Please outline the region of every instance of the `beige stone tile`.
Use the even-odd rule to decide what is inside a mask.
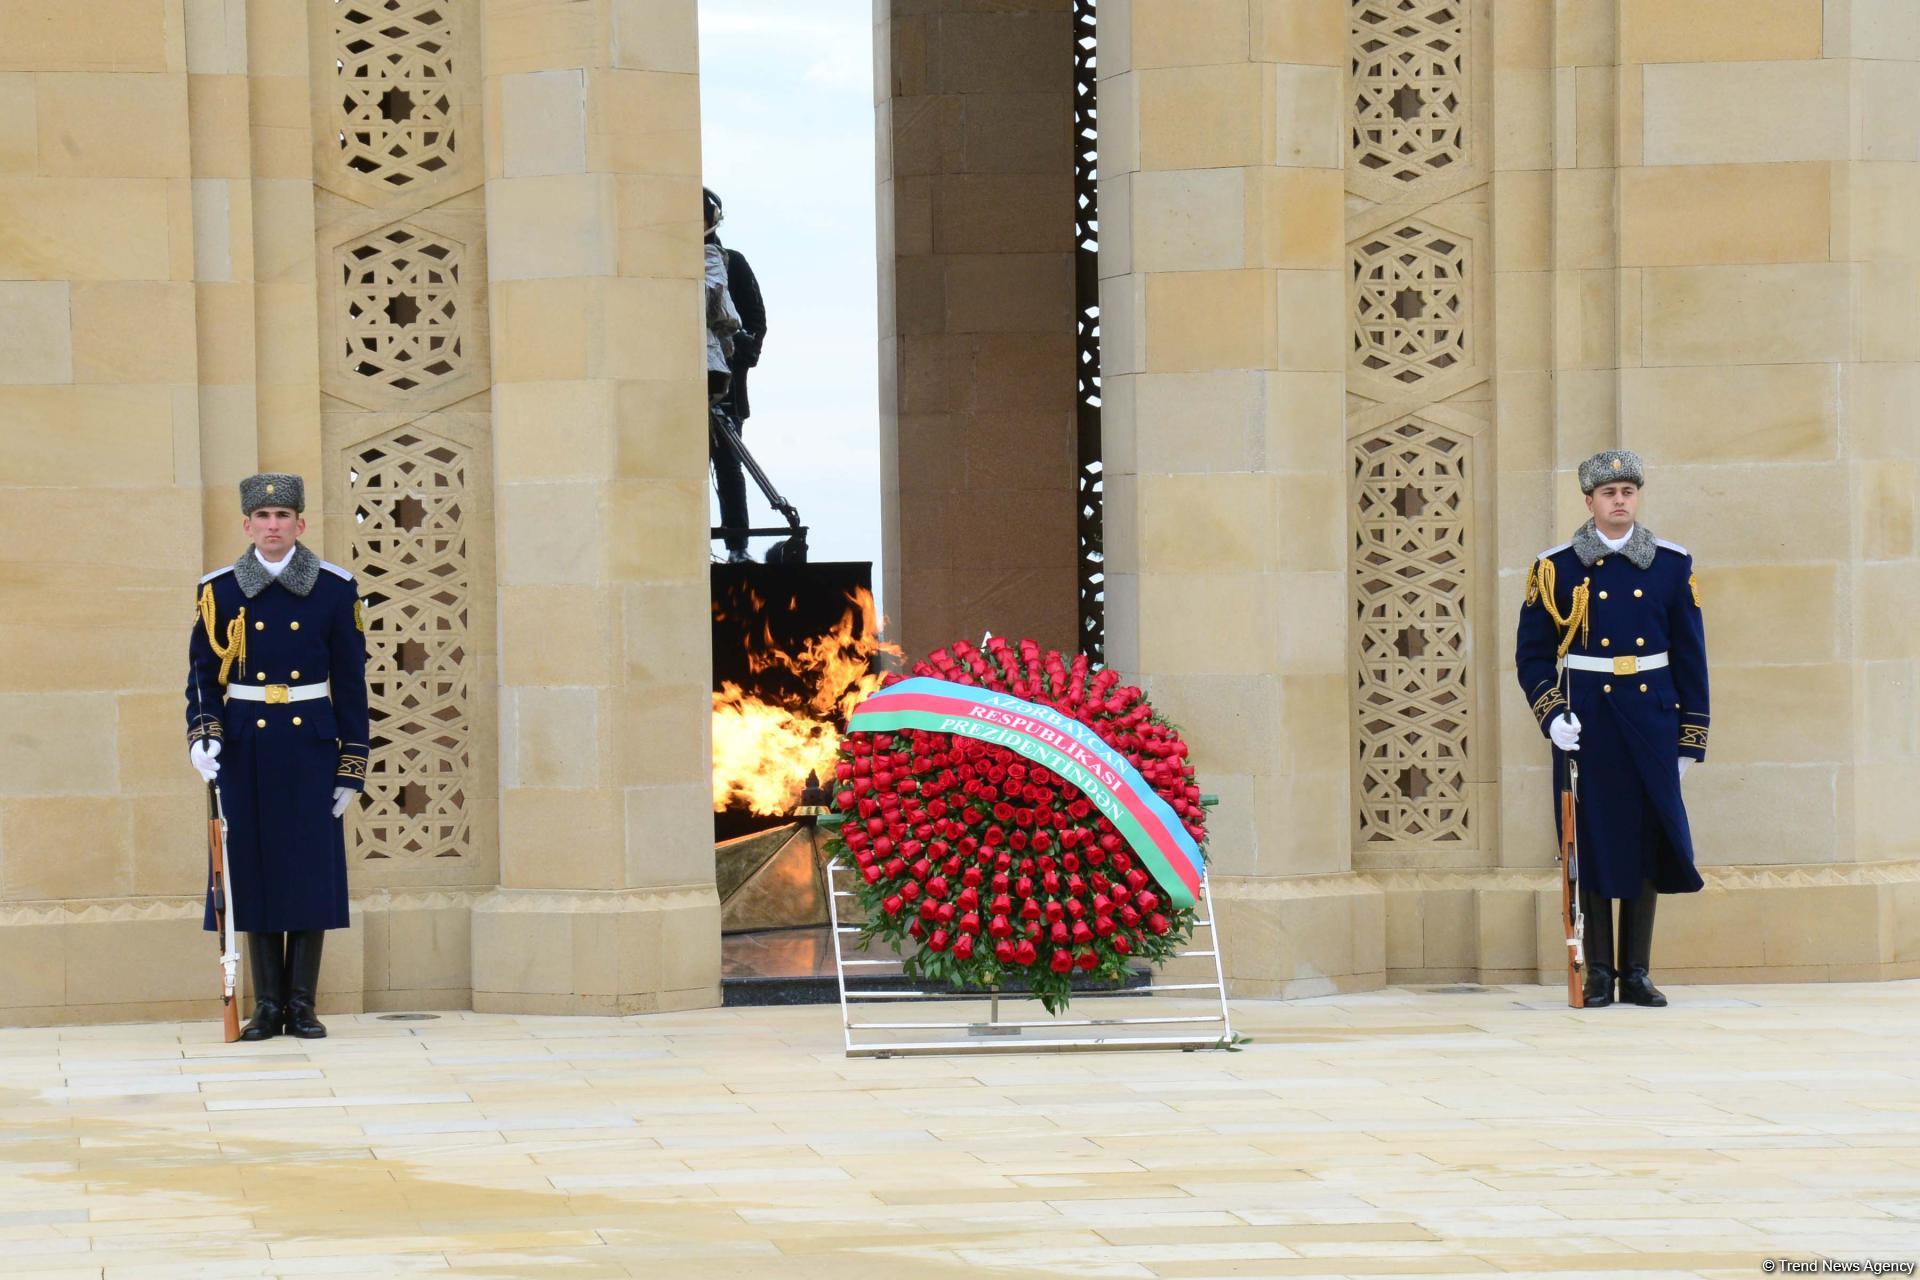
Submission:
[[[1842,368],[1841,385],[1847,406],[1850,446],[1856,458],[1920,458],[1920,434],[1912,430],[1909,409],[1915,395],[1920,395],[1920,364],[1883,364],[1853,363]]]
[[[611,617],[614,606],[600,589],[587,586],[525,586],[507,587],[500,592],[501,681],[512,686],[569,685],[601,685],[608,681],[614,665]]]
[[[1920,656],[1920,633],[1909,622],[1916,607],[1920,607],[1920,574],[1910,561],[1858,565],[1855,588],[1859,605],[1856,635],[1861,657],[1869,659],[1899,659]]]
[[[608,174],[591,173],[495,180],[488,184],[488,270],[494,282],[566,277],[612,275],[619,237],[614,205],[615,185]]]
[[[1620,173],[1620,254],[1623,265],[1645,266],[1815,262],[1828,258],[1831,236],[1829,166],[1821,162],[1629,168]]]
[[[1663,470],[1657,491],[1651,488],[1641,514],[1664,536],[1688,548],[1698,564],[1709,571],[1732,564],[1801,564],[1842,557],[1851,537],[1847,519],[1844,469],[1832,464],[1781,464],[1766,466],[1677,466]],[[1779,513],[1749,500],[1760,483],[1791,495],[1795,527],[1791,536],[1776,532]]]
[[[61,384],[73,381],[72,326],[68,283],[61,281],[0,281],[0,384]]]
[[[500,474],[515,481],[594,480],[606,474],[612,453],[613,385],[603,380],[570,380],[545,382],[518,381],[497,383],[492,394],[493,428],[496,443],[496,465]]]
[[[80,9],[48,0],[13,0],[0,10],[0,69],[44,72],[75,71],[159,72],[176,69],[169,54],[169,5],[162,0],[103,0]]]
[[[1264,167],[1246,170],[1245,265],[1287,268],[1342,268],[1344,258],[1344,177],[1338,170]]]
[[[1795,265],[1649,268],[1643,271],[1641,291],[1646,365],[1730,364],[1837,360],[1847,357],[1849,345],[1849,314],[1844,264],[1799,264]]]
[[[207,852],[204,839],[194,840],[194,834],[206,832],[206,796],[195,775],[186,776],[195,780],[166,794],[133,796],[129,801],[132,817],[132,894],[193,897],[204,892],[207,876]],[[176,754],[174,765],[184,774],[183,755]]]
[[[1704,866],[1829,862],[1837,843],[1836,768],[1831,764],[1719,763],[1710,737],[1707,763],[1689,771],[1684,787],[1697,861]]]
[[[167,186],[161,179],[119,178],[0,178],[0,279],[162,280],[170,277]]]
[[[1343,158],[1345,114],[1341,96],[1345,87],[1341,67],[1281,65],[1271,67],[1272,162],[1284,167],[1338,169]]]
[[[1215,475],[1142,475],[1138,484],[1141,568],[1151,573],[1258,572],[1272,566],[1276,494],[1271,477],[1249,473]]]
[[[39,150],[41,171],[54,176],[126,178],[186,176],[189,172],[187,81],[181,76],[67,73],[38,75],[36,115],[40,130]]]
[[[1621,439],[1627,447],[1652,451],[1666,463],[1820,461],[1834,458],[1839,447],[1840,411],[1839,370],[1826,364],[1778,364],[1774,365],[1702,366],[1623,370],[1620,375]]]
[[[1788,162],[1842,159],[1848,150],[1846,67],[1840,62],[1815,59],[1804,61],[1683,62],[1645,67],[1642,105],[1645,126],[1643,162],[1649,165]]]
[[[593,281],[569,278],[502,282],[496,269],[490,301],[493,370],[496,383],[584,378],[590,349],[587,335],[599,322],[601,301]]]
[[[1248,0],[1165,0],[1161,3],[1136,6],[1132,16],[1131,64],[1135,69],[1245,63],[1248,56]]]
[[[1492,128],[1494,167],[1501,170],[1541,170],[1551,167],[1553,104],[1554,99],[1551,75],[1546,70],[1527,69],[1497,69],[1492,76],[1495,100],[1502,104],[1494,119]]]
[[[706,523],[707,499],[704,481],[647,480],[622,482],[612,486],[607,497],[599,551],[604,571],[609,578],[633,582],[672,582],[704,577],[709,548]]]
[[[1902,63],[1861,59],[1851,64],[1853,71],[1849,87],[1852,122],[1852,156],[1861,160],[1910,162],[1920,155],[1920,123],[1915,120],[1912,108],[1914,89],[1911,67]]]
[[[603,325],[591,367],[598,376],[646,381],[667,381],[677,378],[691,378],[693,371],[704,368],[704,340],[697,325],[680,325],[679,318],[690,315],[698,318],[702,313],[702,289],[696,279],[622,279],[603,283]]]
[[[0,484],[68,485],[76,474],[89,474],[99,486],[148,486],[170,484],[174,478],[171,400],[165,388],[152,386],[82,387],[0,386],[0,455]]]
[[[598,486],[585,483],[505,483],[497,490],[501,585],[591,583],[596,579],[600,561],[600,492]]]
[[[1855,473],[1858,493],[1857,507],[1861,527],[1859,542],[1862,555],[1871,560],[1908,559],[1916,554],[1916,503],[1920,490],[1920,468],[1909,462],[1883,462],[1857,465]]]
[[[1822,662],[1834,658],[1841,625],[1840,567],[1837,563],[1740,565],[1697,562],[1712,661],[1716,664],[1797,664]]]
[[[1823,50],[1823,9],[1819,0],[1621,0],[1619,7],[1621,61],[1633,63],[1720,63],[1821,58]]]
[[[1225,66],[1181,67],[1134,71],[1139,99],[1140,163],[1143,170],[1185,169],[1259,164],[1266,158],[1263,152],[1265,113],[1260,107],[1267,99],[1260,66],[1248,62]]]
[[[1920,288],[1920,264],[1909,262],[1854,263],[1854,318],[1856,350],[1861,359],[1873,362],[1911,362],[1920,357],[1920,310],[1911,297],[1913,289]]]
[[[1346,16],[1335,7],[1315,0],[1252,0],[1248,11],[1251,24],[1250,52],[1254,60],[1277,63],[1340,66],[1348,59]]]
[[[1248,217],[1241,210],[1249,195],[1245,188],[1246,169],[1228,168],[1142,172],[1130,182],[1134,204],[1132,252],[1136,271],[1220,271],[1248,265]]]
[[[1344,372],[1290,372],[1259,374],[1264,394],[1264,446],[1267,466],[1321,473],[1340,467],[1344,449],[1344,433],[1340,428],[1344,407]]]
[[[650,0],[613,0],[611,17],[613,66],[625,69],[694,74],[698,73],[697,16],[694,7],[681,4],[663,4]]]
[[[636,70],[598,69],[588,75],[588,170],[595,172],[698,176],[701,172],[699,86],[696,76]]]
[[[0,891],[11,901],[122,896],[132,891],[132,804],[124,798],[53,796],[0,801],[0,845],[7,855],[0,867]]]
[[[1332,321],[1332,317],[1343,312],[1347,302],[1345,284],[1341,271],[1286,270],[1273,273],[1276,315],[1276,332],[1271,365],[1285,371],[1328,372],[1343,368],[1346,362],[1345,327]]]
[[[502,885],[509,888],[605,889],[619,887],[624,880],[624,819],[619,791],[607,788],[573,789],[506,787],[501,798]],[[476,962],[474,989],[514,989],[490,986]],[[475,939],[479,943],[491,929],[483,931],[481,915],[475,914]],[[565,970],[564,952],[548,961]],[[478,962],[483,952],[476,946],[475,958]]]
[[[196,375],[196,319],[194,286],[186,283],[131,282],[123,283],[83,282],[72,285],[73,363],[76,383],[193,383]]]
[[[1172,675],[1185,674],[1270,671],[1275,669],[1275,607],[1270,590],[1248,575],[1143,572],[1139,577],[1141,617],[1153,620],[1151,627],[1144,622],[1139,643],[1142,668]],[[1207,645],[1195,646],[1191,641],[1196,634],[1210,637]]]
[[[1720,662],[1712,668],[1715,714],[1710,749],[1716,761],[1790,763],[1844,760],[1849,750],[1853,731],[1850,667],[1843,664],[1749,667]]]
[[[39,170],[35,77],[28,72],[0,72],[0,122],[0,169],[0,174],[33,174]]]
[[[1164,272],[1147,275],[1146,348],[1150,372],[1192,372],[1201,370],[1269,367],[1275,348],[1275,297],[1272,273],[1257,271],[1220,271],[1184,273]]]
[[[1539,271],[1549,267],[1553,241],[1552,221],[1555,211],[1552,198],[1554,176],[1542,171],[1503,171],[1493,174],[1492,191],[1494,251],[1499,271]],[[1564,210],[1572,214],[1591,204],[1576,193],[1569,193],[1576,208]],[[1557,175],[1563,179],[1573,174]]]
[[[681,278],[700,273],[702,260],[700,215],[697,178],[679,175],[621,174],[616,177],[620,275]]]
[[[587,75],[583,69],[569,68],[500,76],[499,81],[502,176],[509,178],[584,173],[587,168]]]

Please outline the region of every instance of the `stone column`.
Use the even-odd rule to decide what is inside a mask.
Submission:
[[[1069,8],[1062,0],[1023,0],[986,6],[961,0],[884,0],[876,5],[883,581],[897,639],[911,655],[991,629],[1071,650],[1077,630],[1072,114],[1073,62]]]
[[[719,923],[710,830],[710,699],[699,121],[695,3],[488,0],[483,37],[500,630],[501,889],[475,906],[472,925],[475,1009],[619,1013],[712,1005],[718,998]]]
[[[1189,732],[1203,784],[1222,798],[1212,822],[1213,892],[1222,917],[1229,980],[1241,994],[1310,994],[1379,984],[1383,964],[1381,893],[1351,875],[1344,374],[1348,331],[1341,131],[1347,16],[1345,0],[1194,0],[1188,3],[1102,0],[1099,11],[1101,229],[1108,657],[1114,667],[1143,674],[1158,706]]]
[[[1920,244],[1912,227],[1920,137],[1912,109],[1920,88],[1920,14],[1907,4],[1778,0],[1739,6],[1619,0],[1620,156],[1618,249],[1622,284],[1619,440],[1645,453],[1653,470],[1644,505],[1649,524],[1696,555],[1713,666],[1713,723],[1706,760],[1685,784],[1708,891],[1673,903],[1661,939],[1668,974],[1706,980],[1872,977],[1914,973],[1917,882],[1915,641],[1912,616],[1920,591],[1915,541],[1916,446],[1911,414],[1920,341]]]

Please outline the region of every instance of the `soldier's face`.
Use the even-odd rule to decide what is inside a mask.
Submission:
[[[285,507],[263,507],[243,518],[243,529],[257,550],[269,560],[278,561],[286,555],[304,531],[306,522],[297,512]]]
[[[1639,493],[1638,486],[1629,482],[1616,482],[1597,486],[1584,500],[1598,527],[1609,536],[1617,537],[1636,521]]]

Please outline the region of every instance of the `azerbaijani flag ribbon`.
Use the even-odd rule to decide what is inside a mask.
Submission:
[[[1004,746],[1056,775],[1081,792],[1100,814],[1109,820],[1177,908],[1195,907],[1205,867],[1200,848],[1169,805],[1157,794],[1125,756],[1105,743],[1093,729],[1061,711],[1002,693],[930,677],[912,677],[890,686],[867,698],[851,713],[849,729],[856,732],[915,730],[956,735]]]

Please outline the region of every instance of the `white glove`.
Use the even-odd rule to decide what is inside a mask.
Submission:
[[[203,782],[212,783],[216,780],[220,767],[217,758],[220,753],[222,744],[218,739],[201,739],[191,744],[189,755],[191,765],[199,774]]]
[[[1562,712],[1549,726],[1549,735],[1555,746],[1566,752],[1577,752],[1581,726],[1577,716]]]
[[[1678,769],[1679,777],[1683,779],[1690,766],[1696,762],[1690,757],[1682,756],[1678,758]]]
[[[349,806],[355,793],[351,788],[337,786],[334,790],[334,803],[331,815],[337,819],[341,817]]]

